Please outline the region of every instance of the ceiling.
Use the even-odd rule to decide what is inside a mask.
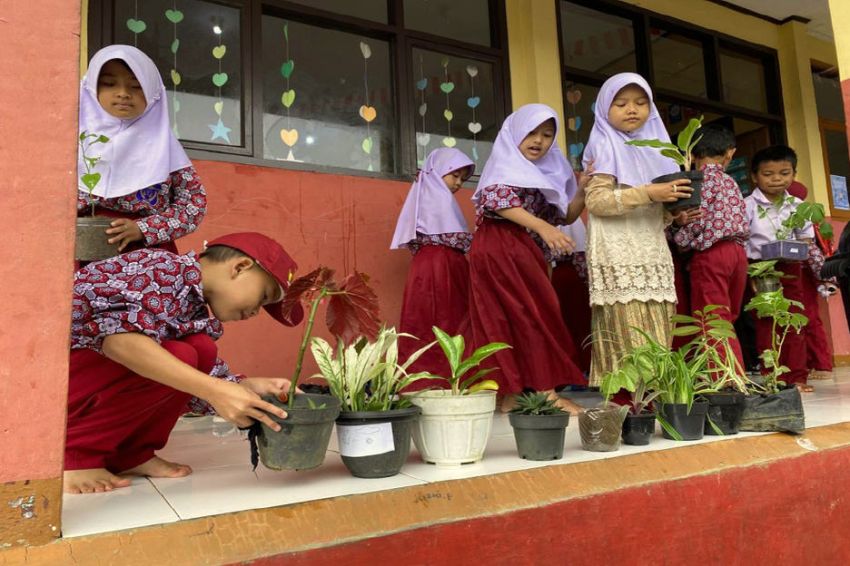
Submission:
[[[732,0],[727,3],[780,20],[793,16],[800,16],[810,20],[808,27],[809,34],[827,41],[833,42],[833,34],[829,11],[828,0]]]

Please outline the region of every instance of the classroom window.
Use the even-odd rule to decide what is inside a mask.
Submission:
[[[609,75],[627,71],[636,71],[637,65],[633,25],[631,20],[574,4],[570,2],[560,2],[560,22],[562,42],[562,56],[565,65],[588,71]]]
[[[723,88],[723,98],[725,102],[763,112],[768,112],[764,64],[760,58],[750,56],[726,49],[721,49],[719,56]]]
[[[593,107],[600,87],[566,80],[564,89],[565,109],[564,116],[567,123],[563,125],[567,146],[564,151],[574,169],[578,170],[583,168],[581,162],[582,153],[587,143],[594,121]]]
[[[701,40],[689,37],[660,28],[653,27],[650,31],[650,40],[652,48],[652,57],[654,73],[654,87],[701,98],[707,98],[704,54]]]
[[[308,7],[335,13],[383,23],[388,23],[388,17],[387,4],[386,0],[288,0]]]
[[[403,4],[405,24],[407,28],[461,41],[491,46],[491,27],[488,0],[404,0]]]

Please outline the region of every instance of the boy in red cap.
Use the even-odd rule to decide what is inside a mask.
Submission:
[[[126,476],[181,477],[191,473],[191,467],[166,461],[153,453],[164,446],[178,417],[187,410],[187,404],[197,412],[213,412],[243,428],[258,420],[278,431],[269,413],[284,419],[286,412],[261,399],[261,395],[288,392],[289,380],[278,378],[248,378],[233,374],[218,356],[214,341],[222,335],[222,323],[255,317],[261,307],[282,323],[292,327],[301,321],[304,312],[298,309],[288,320],[281,311],[281,301],[297,265],[277,242],[259,233],[236,233],[209,242],[204,253],[179,255],[164,250],[142,249],[89,264],[74,275],[67,431],[64,483],[66,493],[103,492],[131,484]]]

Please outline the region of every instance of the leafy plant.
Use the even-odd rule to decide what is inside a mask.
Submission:
[[[608,373],[603,376],[600,389],[604,396],[604,405],[608,405],[612,396],[621,390],[629,391],[631,395],[629,410],[632,414],[637,415],[647,412],[650,404],[660,395],[660,391],[656,391],[651,388],[651,381],[648,385],[641,373],[651,375],[651,371],[643,357],[639,354],[634,357],[631,352],[623,358],[618,369]]]
[[[295,366],[288,395],[288,403],[291,408],[294,404],[295,392],[302,369],[304,355],[308,345],[319,305],[327,300],[326,324],[330,332],[343,344],[349,344],[360,336],[373,337],[379,330],[377,297],[367,282],[367,276],[356,271],[338,283],[333,279],[334,271],[322,265],[312,272],[293,281],[288,288],[281,309],[284,317],[291,318],[294,313],[305,305],[309,305],[309,312]]]
[[[85,169],[84,173],[80,175],[80,181],[88,190],[90,200],[94,190],[101,180],[101,174],[93,171],[102,156],[93,156],[88,153],[95,144],[104,144],[110,141],[109,137],[95,133],[89,133],[84,130],[79,135],[78,141]],[[92,201],[91,208],[91,215],[94,216],[95,212],[95,205]]]
[[[772,278],[777,279],[787,277],[787,275],[781,271],[777,270],[775,267],[778,260],[762,260],[749,264],[747,271],[749,278],[764,279]]]
[[[694,139],[695,132],[701,127],[703,116],[697,118],[692,118],[684,129],[680,131],[677,137],[676,144],[655,139],[645,140],[633,140],[625,142],[628,145],[658,149],[662,155],[671,159],[676,163],[685,171],[690,171],[692,162],[692,151],[695,146],[700,140],[702,135]]]
[[[486,375],[497,368],[480,369],[471,376],[464,379],[465,374],[477,367],[485,359],[496,352],[512,347],[505,343],[495,342],[484,345],[477,349],[466,359],[462,359],[465,349],[465,341],[462,335],[450,336],[435,325],[432,329],[442,350],[446,356],[449,364],[451,375],[447,376],[439,376],[433,375],[432,378],[445,380],[450,384],[452,395],[461,395],[473,393],[483,390],[498,390],[498,384],[492,380],[481,380]]]
[[[555,400],[549,397],[547,393],[543,392],[526,392],[516,398],[517,406],[509,412],[526,415],[554,415],[561,414],[565,412],[555,404]]]
[[[764,367],[768,372],[764,377],[764,383],[760,387],[764,393],[773,394],[778,393],[781,386],[787,385],[780,379],[783,374],[791,370],[780,363],[780,358],[785,339],[790,331],[798,332],[808,324],[808,318],[800,312],[792,312],[790,308],[803,309],[802,303],[786,298],[780,289],[779,291],[760,293],[753,297],[745,307],[745,311],[754,311],[759,318],[771,318],[771,347],[763,351],[760,355]]]
[[[825,209],[822,204],[804,201],[797,204],[792,213],[777,226],[768,212],[772,209],[779,210],[786,205],[792,204],[797,200],[791,195],[787,195],[776,202],[767,207],[761,205],[757,205],[757,213],[760,219],[768,219],[774,230],[776,240],[791,240],[795,230],[802,230],[809,223],[815,225],[822,236],[827,239],[832,239],[834,234],[832,226],[826,219]]]
[[[398,365],[398,338],[411,335],[396,332],[395,328],[383,327],[373,342],[362,338],[346,346],[339,340],[335,351],[327,341],[319,337],[312,338],[311,351],[321,372],[313,377],[321,376],[328,382],[331,394],[340,399],[343,411],[383,411],[403,408],[411,404],[409,399],[398,395],[401,390],[418,380],[430,376],[427,372],[408,374],[405,370],[434,345],[434,341],[413,353],[404,364]]]

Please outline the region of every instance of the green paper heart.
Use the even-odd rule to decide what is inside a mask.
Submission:
[[[447,147],[451,148],[455,146],[457,142],[455,138],[453,137],[444,137],[442,141],[443,145]]]
[[[289,79],[293,72],[295,64],[294,61],[290,59],[284,63],[281,67],[281,73],[284,78]]]
[[[214,103],[214,109],[217,115],[221,116],[223,109],[223,103],[222,101],[218,101]]]
[[[179,86],[182,82],[182,78],[180,74],[177,70],[173,69],[172,69],[170,73],[171,78],[172,82],[175,86]]]
[[[175,98],[173,102],[174,112],[179,112],[181,107],[180,100],[176,98]],[[175,132],[176,130],[176,124],[175,126]]]
[[[286,90],[282,95],[281,100],[284,107],[289,108],[291,107],[295,99],[296,93],[294,89]]]
[[[217,46],[212,49],[212,53],[215,58],[219,60],[223,58],[226,52],[226,45],[220,45],[218,46]]]
[[[447,121],[451,121],[453,118],[453,113],[451,110],[447,109],[442,113]]]
[[[443,82],[445,83],[441,83],[440,87],[441,91],[447,94],[451,93],[454,90],[455,86],[453,82]]]
[[[371,138],[365,138],[362,143],[361,146],[364,152],[368,154],[370,154],[373,146],[373,142],[372,142]]]
[[[143,33],[146,29],[146,24],[144,21],[131,18],[126,21],[126,25],[129,30],[135,34]]]
[[[215,73],[212,78],[213,84],[218,87],[221,87],[227,83],[228,79],[228,73]]]
[[[184,19],[184,15],[182,11],[178,10],[167,9],[165,13],[166,18],[171,22],[175,24],[180,23]]]
[[[101,178],[101,173],[88,173],[81,176],[81,180],[86,187],[91,191],[92,191],[99,182]]]
[[[171,45],[170,49],[173,55],[177,53],[179,49],[180,41],[179,39],[174,39]]]

